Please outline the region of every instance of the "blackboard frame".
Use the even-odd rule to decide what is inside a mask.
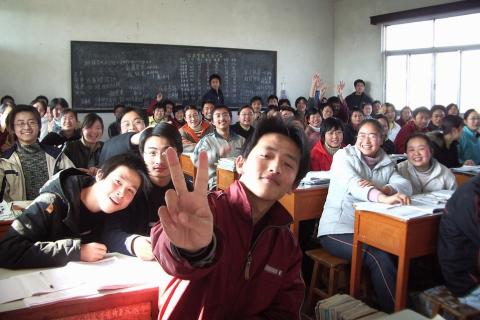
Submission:
[[[160,48],[164,47],[180,49],[211,50],[233,51],[245,53],[258,53],[269,54],[273,64],[272,75],[273,90],[270,94],[277,94],[277,51],[238,48],[218,47],[197,46],[164,44],[148,43],[111,42],[95,41],[85,41],[71,40],[70,53],[71,87],[72,107],[78,112],[84,113],[85,112],[113,112],[113,105],[108,108],[103,108],[95,106],[91,108],[79,108],[74,105],[76,101],[74,91],[75,84],[74,77],[74,57],[77,46],[93,45],[97,44],[104,45],[117,45],[137,47],[145,47]],[[151,99],[153,99],[154,91],[156,90],[152,90],[152,95]],[[236,105],[231,109],[236,109]]]

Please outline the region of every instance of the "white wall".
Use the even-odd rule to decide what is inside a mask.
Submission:
[[[353,85],[354,80],[360,78],[364,79],[367,83],[367,88],[373,99],[378,99],[383,101],[382,78],[383,78],[381,48],[381,26],[375,26],[370,24],[370,16],[441,4],[456,1],[446,0],[336,0],[334,3],[335,24],[334,31],[334,50],[335,60],[334,64],[335,82],[342,80],[346,81],[345,96],[354,90]]]
[[[285,78],[287,86],[287,93],[291,99],[308,94],[311,74],[320,69],[325,79],[333,79],[333,0],[221,0],[121,0],[0,0],[0,95],[12,94],[19,103],[27,103],[38,94],[44,94],[51,98],[61,95],[71,102],[70,59],[70,40],[152,43],[208,46],[272,50],[277,51],[277,88],[279,93],[281,80]],[[107,126],[113,118],[106,119]]]

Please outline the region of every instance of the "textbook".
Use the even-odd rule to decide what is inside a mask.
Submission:
[[[160,266],[156,261],[143,261],[134,257],[120,259],[114,256],[93,263],[81,262],[69,262],[65,267],[47,269],[13,276],[0,281],[0,304],[21,299],[29,306],[65,300],[95,294],[105,290],[112,290],[142,285],[158,281],[158,277]]]
[[[311,171],[307,173],[305,177],[301,180],[300,185],[306,185],[304,186],[313,185],[328,185],[330,181],[330,171]]]
[[[423,216],[442,213],[446,203],[453,193],[453,190],[442,190],[433,192],[421,194],[412,195],[410,205],[388,204],[373,202],[357,202],[353,204],[356,210],[370,211],[392,216],[403,220],[407,220]]]
[[[475,175],[479,173],[480,173],[480,165],[472,165],[474,166],[463,165],[462,167],[454,168],[451,169],[452,172],[457,173],[463,173],[471,175]]]
[[[218,161],[217,167],[223,169],[234,172],[236,171],[235,168],[235,162],[236,158],[234,157],[229,157],[227,158],[220,158]]]

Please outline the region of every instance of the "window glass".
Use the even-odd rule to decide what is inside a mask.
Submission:
[[[459,50],[455,52],[438,53],[436,56],[435,75],[435,100],[434,104],[440,104],[445,106],[451,103],[458,103],[458,93],[460,74],[460,55]]]
[[[471,51],[466,51],[462,53],[461,81],[461,89],[460,106],[461,112],[468,110],[470,108],[478,108],[480,104],[478,96],[478,77],[480,73],[480,50],[473,50]]]
[[[407,80],[407,55],[399,55],[397,56],[387,56],[386,81],[386,101],[392,103],[396,106],[405,106],[407,94],[406,95],[407,87],[406,88]]]
[[[408,82],[409,94],[408,103],[411,108],[414,109],[420,106],[425,106],[430,109],[431,105],[431,97],[432,75],[432,61],[433,54],[419,54],[417,55],[411,55],[409,63],[409,75]]]
[[[386,51],[395,50],[400,50],[433,47],[433,19],[428,21],[425,21],[387,26],[386,29]]]
[[[465,45],[480,44],[480,13],[474,14],[439,19],[435,20],[435,47],[448,46],[456,46]]]

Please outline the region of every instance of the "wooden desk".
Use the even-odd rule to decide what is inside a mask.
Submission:
[[[23,320],[26,319],[63,319],[61,320],[120,319],[126,320],[135,319],[157,319],[158,313],[158,303],[159,291],[158,286],[164,274],[159,264],[154,262],[147,268],[142,267],[142,262],[138,260],[139,263],[138,270],[132,269],[136,267],[136,263],[129,267],[124,276],[128,276],[128,272],[148,272],[149,282],[145,284],[116,290],[107,290],[87,296],[81,297],[72,297],[68,300],[61,301],[28,307],[24,300],[18,300],[2,304],[0,304],[0,320],[7,319]],[[51,268],[35,269],[13,270],[0,268],[0,279],[8,278],[13,276],[17,276],[35,271],[47,270]],[[138,258],[129,257],[116,253],[107,256],[114,256],[121,260],[126,259],[136,262]],[[119,270],[114,268],[115,272]]]
[[[474,176],[474,175],[466,173],[462,173],[456,172],[454,173],[457,185],[457,188],[464,184],[466,182]]]
[[[104,319],[119,320],[142,319],[157,319],[158,315],[158,286],[151,288],[132,288],[113,293],[109,293],[88,297],[81,298],[44,305],[18,309],[0,313],[0,320],[6,319],[25,320],[39,319],[74,320],[85,320]]]
[[[189,154],[182,153],[180,157],[180,163],[183,170],[184,174],[189,176],[192,177],[193,181],[195,181],[196,171],[197,170],[195,166],[194,166]]]
[[[295,236],[298,238],[299,232],[299,225],[300,221],[315,219],[320,219],[328,192],[328,186],[314,186],[316,187],[304,188],[297,188],[292,193],[284,195],[279,201],[290,214],[293,218],[293,222],[291,229]]]
[[[320,218],[328,192],[328,186],[317,186],[305,188],[303,187],[297,189],[293,192],[282,197],[279,201],[290,214],[293,219],[293,223],[291,227],[293,233],[298,239],[299,231],[299,222],[301,221]],[[238,173],[219,168],[217,168],[217,190],[224,190],[233,183],[234,179],[238,179]]]
[[[409,267],[410,259],[435,253],[437,244],[438,230],[441,215],[425,216],[408,220],[402,220],[394,217],[367,211],[355,211],[355,221],[351,271],[350,288],[350,294],[355,297],[359,296],[360,281],[362,260],[362,247],[364,243],[398,256],[398,261],[395,300],[395,312],[405,308],[409,273]]]
[[[14,220],[0,220],[0,239],[2,239],[4,234],[6,233],[10,226],[13,221]]]

